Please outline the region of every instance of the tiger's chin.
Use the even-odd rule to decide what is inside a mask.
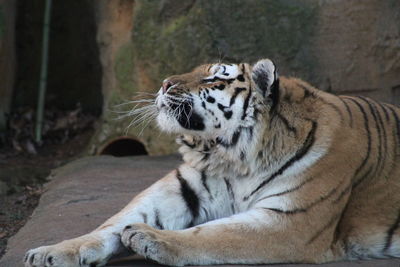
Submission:
[[[184,128],[181,127],[176,119],[167,114],[167,112],[160,110],[156,120],[157,120],[158,127],[159,127],[161,131],[168,133],[176,133],[174,134],[182,133],[183,130],[184,132]]]

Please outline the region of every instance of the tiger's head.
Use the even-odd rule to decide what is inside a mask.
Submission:
[[[215,138],[219,136],[232,136],[237,128],[244,127],[250,127],[256,123],[257,114],[270,112],[274,109],[279,93],[279,81],[276,68],[272,61],[264,58],[252,66],[246,63],[234,64],[208,64],[199,66],[189,73],[171,76],[164,80],[156,99],[156,103],[158,110],[157,122],[162,130],[174,133],[185,133],[200,136],[206,138]]]

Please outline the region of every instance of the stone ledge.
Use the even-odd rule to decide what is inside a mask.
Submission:
[[[180,163],[180,156],[172,155],[159,157],[146,157],[116,158],[107,156],[91,157],[80,159],[54,171],[52,175],[52,180],[47,185],[38,205],[29,221],[16,235],[9,240],[7,252],[0,261],[0,265],[5,267],[22,266],[22,257],[28,249],[48,244],[52,244],[87,233],[92,230],[127,204],[135,195],[173,169]],[[376,260],[372,261],[344,262],[324,264],[323,267],[366,266],[375,267],[400,266],[400,260]],[[160,266],[137,256],[113,260],[108,266]],[[297,264],[298,267],[311,266],[307,264]],[[273,265],[290,267],[294,265]]]

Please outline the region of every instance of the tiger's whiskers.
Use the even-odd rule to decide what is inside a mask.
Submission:
[[[123,132],[127,135],[131,127],[141,127],[139,134],[140,137],[143,133],[144,129],[154,120],[158,113],[158,111],[155,102],[156,94],[144,92],[141,92],[136,94],[134,98],[141,97],[147,97],[140,99],[135,99],[123,102],[114,106],[114,109],[110,109],[111,112],[117,114],[115,120],[120,120],[132,117],[130,122]],[[126,110],[121,110],[119,109],[129,107],[132,105],[134,106]]]

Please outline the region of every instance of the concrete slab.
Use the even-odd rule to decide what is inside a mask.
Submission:
[[[22,258],[27,249],[47,244],[52,244],[87,233],[92,230],[123,207],[138,193],[160,178],[179,164],[181,158],[175,154],[170,156],[152,157],[115,158],[109,156],[91,157],[80,159],[54,171],[51,180],[46,186],[45,192],[42,196],[39,204],[28,223],[13,237],[9,240],[7,252],[0,261],[0,267],[22,266]],[[395,259],[391,260],[381,260],[333,263],[321,265],[325,267],[364,266],[377,267],[400,266],[400,260]],[[113,260],[108,266],[160,266],[137,256]],[[295,267],[311,266],[306,264],[299,264]],[[273,265],[289,267],[294,265]]]

